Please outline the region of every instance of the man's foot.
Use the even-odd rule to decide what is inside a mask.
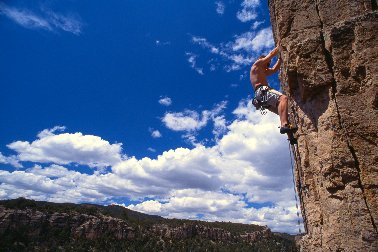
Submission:
[[[297,145],[298,143],[297,139],[294,137],[288,139],[291,145]]]
[[[286,124],[280,128],[280,133],[283,134],[289,133],[293,133],[297,132],[298,128],[293,126],[293,125],[289,123],[290,124]]]

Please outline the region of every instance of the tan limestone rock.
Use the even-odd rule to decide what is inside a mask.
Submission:
[[[280,77],[282,89],[290,96],[292,118],[298,126],[299,148],[297,163],[297,185],[300,193],[302,213],[306,223],[307,233],[300,241],[302,251],[378,251],[378,73],[378,13],[377,0],[269,0],[269,6],[275,40],[282,45],[281,54],[283,61]]]

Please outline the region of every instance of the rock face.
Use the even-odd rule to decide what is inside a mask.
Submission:
[[[297,182],[307,233],[300,242],[303,251],[378,251],[378,71],[378,7],[377,0],[270,0],[269,5],[275,41],[282,45],[281,56],[283,60],[280,76],[282,89],[290,97],[292,118],[299,127],[298,135]]]

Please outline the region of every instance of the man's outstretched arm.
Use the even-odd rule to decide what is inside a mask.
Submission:
[[[267,56],[260,60],[264,63],[268,63],[272,58],[278,54],[279,50],[279,45],[273,49]]]

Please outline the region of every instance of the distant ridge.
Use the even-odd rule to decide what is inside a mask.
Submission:
[[[209,222],[189,220],[166,219],[159,216],[140,213],[117,205],[103,206],[91,204],[56,203],[30,200],[23,198],[0,201],[0,251],[128,251],[274,251],[296,251],[294,243],[294,237],[287,234],[272,233],[269,228],[256,225],[238,224],[227,222]]]

